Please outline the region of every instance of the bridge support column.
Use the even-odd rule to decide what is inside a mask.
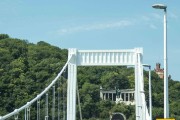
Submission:
[[[68,83],[67,87],[68,85],[67,90],[67,120],[76,120],[76,92],[77,76],[77,71],[76,56],[77,50],[75,49],[69,49],[69,53],[68,57],[72,56],[72,57],[68,65]]]
[[[135,66],[135,93],[136,113],[136,120],[148,120],[145,115],[145,111],[146,105],[145,101],[144,88],[143,72],[142,63],[142,56],[143,52],[141,48],[135,48],[137,49],[125,50],[83,50],[69,49],[69,59],[71,55],[72,56],[70,61],[68,65],[68,81],[67,100],[67,120],[75,120],[76,118],[76,94],[77,74],[77,66],[110,66],[108,65],[115,66],[131,66],[131,65]],[[106,99],[109,98],[109,94],[104,93],[102,98]],[[128,101],[125,99],[127,98],[125,93],[124,96],[124,101]],[[127,94],[128,95],[128,99],[129,99],[129,95]]]
[[[141,49],[136,49],[136,56],[135,71],[135,96],[136,112],[136,120],[146,120],[145,115],[145,106],[144,101],[145,103],[144,90],[144,84],[143,73],[142,62],[142,58],[141,53],[142,53]]]

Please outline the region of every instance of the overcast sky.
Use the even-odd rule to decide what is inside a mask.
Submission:
[[[93,49],[132,49],[138,47],[143,47],[144,53],[144,63],[151,65],[154,70],[156,62],[161,63],[162,68],[163,66],[163,10],[158,10],[151,7],[154,3],[162,3],[167,5],[168,33],[168,71],[174,80],[180,80],[180,42],[180,0],[0,0],[0,33],[5,33],[14,38],[18,38],[27,40],[32,43],[36,43],[39,41],[44,41],[61,48]]]

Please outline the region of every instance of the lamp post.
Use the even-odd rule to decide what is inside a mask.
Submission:
[[[166,13],[167,6],[162,4],[154,4],[152,7],[156,9],[163,9],[164,11],[164,118],[169,118],[169,107],[168,92],[168,75],[167,60],[167,11]]]
[[[150,119],[148,120],[152,120],[152,97],[151,84],[151,66],[149,65],[144,64],[143,66],[146,67],[150,68],[149,69],[149,113]]]

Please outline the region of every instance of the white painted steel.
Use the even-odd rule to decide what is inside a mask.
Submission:
[[[44,95],[55,83],[61,75],[68,65],[68,75],[67,106],[67,120],[75,120],[76,118],[76,94],[77,74],[77,66],[115,66],[113,65],[120,66],[135,66],[135,90],[136,110],[136,120],[149,120],[143,116],[145,112],[145,98],[144,94],[140,94],[144,91],[142,62],[142,55],[143,53],[141,48],[135,48],[137,49],[123,50],[107,50],[103,51],[99,50],[90,50],[92,51],[84,50],[69,49],[69,51],[68,60],[63,68],[59,73],[55,79],[51,82],[48,87],[33,99],[25,105],[18,109],[17,109],[10,113],[6,115],[2,116],[0,116],[0,120],[4,120],[10,117],[19,113],[20,111],[25,110],[32,104],[40,99],[42,95]],[[48,117],[44,118],[47,119],[47,118]],[[27,118],[26,114],[25,115]]]
[[[53,100],[52,109],[52,120],[55,120],[55,85],[53,85],[53,91],[52,92],[53,98],[52,102]]]
[[[149,69],[149,120],[152,120],[152,97],[151,84],[151,66],[147,64],[143,64],[144,67],[148,67]]]
[[[164,11],[164,118],[169,118],[169,101],[168,97],[169,99],[168,94],[168,65],[167,50],[167,13],[165,8]]]
[[[156,9],[163,9],[164,11],[164,118],[169,118],[169,104],[168,89],[168,65],[167,50],[167,6],[163,4],[154,4],[152,7]]]
[[[48,110],[49,112],[48,108],[49,104],[48,106],[49,102],[48,104],[48,93],[46,93],[46,97],[45,110],[45,119],[48,120],[49,116],[49,113]]]
[[[67,120],[75,120],[76,112],[76,91],[77,71],[76,56],[77,50],[75,49],[69,49],[69,53],[68,57],[69,57],[73,56],[72,57],[69,62],[68,67],[68,79],[67,94]]]
[[[12,116],[17,114],[23,110],[24,110],[30,106],[32,104],[39,100],[41,97],[42,96],[45,94],[46,94],[47,91],[52,87],[62,74],[64,70],[65,70],[68,65],[69,62],[71,58],[71,56],[69,56],[69,58],[66,63],[62,69],[56,77],[49,85],[49,86],[46,87],[41,93],[36,96],[38,97],[36,97],[23,106],[17,109],[16,109],[12,112],[3,116],[0,116],[0,120],[4,120]]]
[[[37,100],[37,120],[40,120],[40,100]]]
[[[147,112],[146,101],[145,103],[144,86],[143,73],[142,60],[142,56],[143,52],[142,48],[134,48],[136,49],[120,50],[85,50],[69,49],[69,56],[73,56],[72,57],[68,65],[68,84],[67,103],[67,120],[76,120],[76,94],[77,70],[77,66],[134,66],[135,68],[135,92],[136,112],[136,120],[149,120],[149,116]]]
[[[150,120],[152,120],[152,97],[151,84],[151,66],[149,66],[149,108]]]
[[[134,56],[135,58],[135,52],[137,49],[133,49],[131,50],[78,50],[77,53],[77,65],[80,66],[112,66],[117,65],[115,66],[124,65],[135,65],[135,61]],[[139,50],[143,51],[142,50],[142,49],[138,49]]]

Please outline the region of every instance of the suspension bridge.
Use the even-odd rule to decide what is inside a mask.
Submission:
[[[36,118],[34,118],[38,120],[42,119],[49,120],[53,120],[57,119],[60,120],[60,107],[61,109],[60,103],[59,94],[60,93],[56,94],[57,91],[56,86],[59,86],[59,81],[62,76],[64,71],[68,68],[67,90],[67,106],[63,106],[67,108],[66,113],[64,112],[64,115],[63,120],[76,120],[76,98],[78,98],[79,107],[80,115],[80,119],[82,120],[83,116],[81,113],[81,109],[78,89],[77,84],[77,67],[80,66],[133,66],[135,71],[135,114],[136,120],[152,120],[152,111],[148,109],[146,105],[144,88],[143,71],[143,61],[142,63],[143,56],[143,52],[142,48],[138,48],[121,50],[78,50],[74,48],[70,48],[68,52],[68,59],[67,61],[61,70],[52,82],[40,93],[34,98],[30,101],[27,101],[27,103],[19,108],[16,109],[12,112],[2,116],[0,116],[0,120],[13,119],[17,120],[22,118],[22,114],[24,119],[25,120],[30,120],[31,118],[31,107],[32,105],[36,106]],[[43,108],[41,106],[41,98],[45,99],[45,104]],[[52,102],[51,100],[52,105],[49,105],[49,101],[48,97],[52,97]],[[48,91],[49,93],[51,89],[52,91],[52,96],[48,95]],[[42,111],[44,112],[44,116],[42,118]]]

